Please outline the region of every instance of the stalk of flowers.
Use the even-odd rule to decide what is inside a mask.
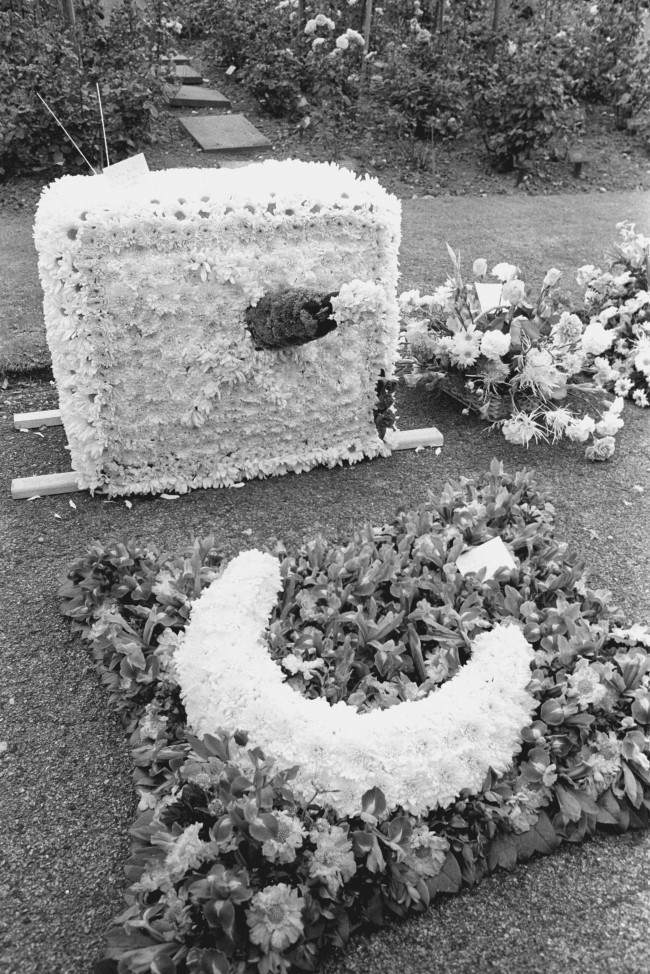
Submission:
[[[492,285],[491,300],[486,307],[484,286],[489,266],[483,257],[473,262],[474,283],[463,282],[459,256],[448,246],[454,272],[443,285],[424,297],[419,291],[404,292],[399,299],[403,325],[402,351],[415,359],[415,371],[406,378],[407,385],[441,389],[460,399],[481,415],[492,420],[495,403],[506,404],[508,414],[493,421],[508,441],[525,446],[538,439],[555,442],[563,438],[586,443],[586,456],[590,459],[606,459],[614,454],[616,429],[622,427],[621,408],[605,400],[602,385],[584,371],[590,352],[602,342],[601,327],[595,320],[585,327],[581,318],[567,310],[557,288],[561,273],[552,267],[545,276],[537,298],[531,301],[517,266],[503,262],[493,266],[491,274],[501,285]],[[597,429],[608,429],[607,434],[599,434]]]
[[[610,269],[605,272],[588,264],[578,270],[577,282],[586,286],[584,302],[592,317],[586,330],[589,334],[586,350],[591,356],[589,362],[597,384],[619,396],[627,397],[638,406],[647,407],[650,403],[650,296],[648,281],[650,258],[650,238],[635,232],[633,223],[618,224],[621,239],[610,256]]]

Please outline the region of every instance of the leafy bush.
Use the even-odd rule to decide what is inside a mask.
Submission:
[[[37,2],[27,4],[22,12],[0,11],[0,175],[31,172],[87,171],[86,164],[38,99],[37,92],[45,100],[81,148],[91,164],[97,167],[102,156],[102,138],[95,84],[100,83],[110,157],[112,162],[124,157],[149,139],[151,122],[158,115],[154,100],[161,87],[151,65],[161,52],[162,31],[127,1],[114,14],[109,28],[103,22],[100,7],[94,0],[88,0],[79,7],[76,31],[65,24],[55,13],[34,17]]]
[[[498,171],[510,171],[520,157],[527,156],[551,140],[565,140],[581,125],[583,114],[574,97],[572,80],[561,65],[557,49],[551,44],[537,38],[534,32],[523,32],[517,41],[486,36],[480,46],[470,68],[471,107],[492,164]]]

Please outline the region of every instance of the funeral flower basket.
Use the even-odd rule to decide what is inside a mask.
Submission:
[[[538,298],[531,302],[515,265],[500,262],[490,271],[497,283],[487,282],[487,262],[480,258],[473,263],[474,282],[466,284],[461,276],[460,257],[448,246],[454,274],[430,296],[411,290],[399,296],[402,319],[402,378],[406,385],[441,391],[491,422],[510,442],[526,445],[538,438],[554,442],[564,437],[586,444],[586,456],[593,460],[605,460],[614,454],[616,433],[622,426],[623,398],[609,399],[595,376],[598,367],[593,364],[614,338],[596,318],[586,323],[580,316],[567,310],[556,289],[561,273],[552,267],[545,276]]]

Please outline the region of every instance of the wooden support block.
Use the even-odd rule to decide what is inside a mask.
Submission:
[[[15,429],[31,429],[46,426],[57,426],[62,425],[60,413],[58,409],[26,413],[15,413],[13,419]]]
[[[13,479],[11,485],[11,495],[13,499],[26,499],[31,497],[74,492],[80,490],[77,480],[77,476],[73,471],[68,472],[33,476]]]
[[[399,450],[415,449],[427,447],[441,447],[444,441],[444,437],[436,427],[418,429],[408,430],[387,430],[385,437],[385,441],[392,451]]]

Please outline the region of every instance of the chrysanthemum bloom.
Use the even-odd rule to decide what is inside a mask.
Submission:
[[[509,351],[511,343],[511,337],[509,333],[508,334],[495,330],[491,330],[484,333],[481,340],[481,354],[490,360],[494,360],[499,359]]]
[[[303,932],[302,911],[302,900],[297,891],[283,883],[265,888],[253,896],[247,915],[247,919],[251,941],[261,947],[264,952],[275,951],[284,951],[299,939]]]
[[[338,826],[332,826],[325,822],[319,822],[316,828],[310,833],[310,837],[316,845],[309,867],[309,874],[311,878],[319,880],[325,884],[331,896],[335,896],[341,885],[352,877],[356,871],[356,866],[351,843],[345,830]]]
[[[275,811],[274,816],[278,824],[278,834],[276,838],[265,841],[262,847],[262,852],[266,859],[272,862],[288,863],[294,861],[296,857],[296,850],[301,844],[306,833],[298,819],[282,811]]]
[[[565,379],[555,365],[551,354],[545,349],[530,348],[526,356],[520,379],[522,387],[537,390],[543,395],[551,396],[559,390],[565,383]]]
[[[561,437],[574,417],[568,409],[561,407],[557,409],[547,411],[544,415],[544,419],[547,426],[551,431],[553,435],[556,439]]]
[[[508,442],[527,446],[531,439],[536,439],[541,435],[541,431],[537,423],[534,418],[525,413],[519,413],[503,423],[501,429],[504,436]]]

